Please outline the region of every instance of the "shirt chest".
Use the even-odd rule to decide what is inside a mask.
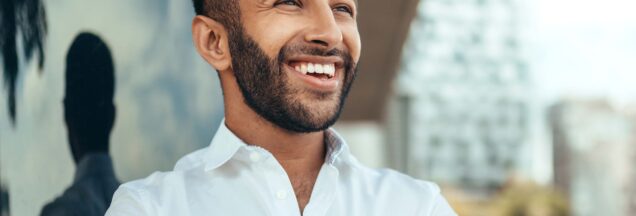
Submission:
[[[181,184],[172,184],[174,194],[167,195],[167,200],[159,206],[165,206],[165,210],[181,206],[180,212],[190,212],[194,215],[200,215],[205,212],[213,212],[217,215],[300,215],[298,200],[295,193],[300,189],[295,188],[284,171],[273,164],[264,163],[257,165],[249,163],[228,163],[210,172],[195,175],[187,175],[183,178],[185,182]],[[314,187],[309,189],[304,188],[308,201],[304,211],[305,215],[324,215],[326,211],[336,199],[338,177],[337,170],[325,164],[321,169],[312,185],[305,182],[306,185],[295,185],[299,187]]]

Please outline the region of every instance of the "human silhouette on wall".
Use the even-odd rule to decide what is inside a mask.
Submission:
[[[9,216],[10,214],[9,198],[9,194],[7,189],[0,181],[0,216]]]
[[[41,215],[104,215],[109,205],[114,192],[120,184],[115,176],[109,151],[110,134],[114,124],[116,109],[113,101],[115,82],[113,61],[108,47],[99,37],[91,33],[81,33],[74,40],[68,52],[66,60],[66,68],[64,108],[64,117],[68,132],[68,139],[70,148],[76,167],[73,183],[64,193],[42,209]]]

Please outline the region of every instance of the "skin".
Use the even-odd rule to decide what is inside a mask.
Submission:
[[[312,189],[325,158],[324,131],[305,133],[292,132],[281,128],[268,121],[255,112],[245,103],[232,68],[232,56],[229,49],[228,34],[223,25],[205,16],[196,16],[192,23],[193,40],[198,53],[213,67],[218,71],[224,96],[225,117],[226,125],[230,130],[245,142],[262,147],[272,153],[287,173],[294,189],[301,213],[309,201]],[[295,1],[301,5],[295,5],[293,1],[269,0],[239,0],[243,27],[248,35],[257,42],[261,49],[272,59],[276,58],[282,47],[288,44],[299,44],[318,47],[330,50],[336,48],[348,51],[356,63],[360,59],[361,43],[356,21],[357,7],[355,0],[307,0]],[[317,114],[328,114],[325,110],[334,109],[339,101],[334,97],[328,97],[318,100],[303,80],[291,78],[294,71],[285,70],[289,78],[288,85],[300,89],[308,89],[295,97],[308,107],[315,107]],[[337,78],[343,82],[342,68],[338,68]]]

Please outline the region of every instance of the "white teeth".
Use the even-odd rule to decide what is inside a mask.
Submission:
[[[315,72],[319,74],[322,74],[323,72],[323,65],[321,64],[315,64]]]
[[[324,74],[329,76],[327,77],[331,78],[334,77],[335,73],[335,65],[333,64],[324,64],[304,63],[300,63],[293,67],[296,71],[306,75],[308,73]]]
[[[325,70],[325,74],[326,73],[331,77],[333,77],[335,73],[335,69],[334,65],[330,64],[328,65],[324,65]]]
[[[315,72],[315,68],[313,63],[308,63],[307,70],[308,73],[313,73]]]

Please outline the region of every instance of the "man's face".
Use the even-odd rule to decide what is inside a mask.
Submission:
[[[230,51],[232,58],[232,68],[246,103],[261,116],[280,127],[295,132],[313,132],[323,130],[332,125],[337,119],[348,91],[355,76],[355,68],[360,55],[360,40],[355,17],[357,12],[354,0],[240,0],[242,26],[230,28]]]

